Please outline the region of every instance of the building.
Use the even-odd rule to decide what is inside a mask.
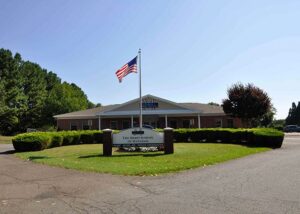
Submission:
[[[178,128],[201,128],[224,127],[241,127],[241,120],[237,118],[233,118],[225,114],[222,107],[213,105],[197,103],[178,103],[151,95],[146,95],[142,97],[143,117],[143,124],[151,125],[155,128],[163,128],[167,127]],[[139,126],[139,98],[120,104],[104,106],[95,108],[53,116],[57,121],[57,126],[59,130],[84,130],[88,129],[99,130],[108,128],[113,129],[124,129]]]

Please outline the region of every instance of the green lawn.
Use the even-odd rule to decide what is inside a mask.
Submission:
[[[1,136],[0,134],[0,144],[8,144],[13,143],[11,141],[13,137],[9,136]]]
[[[244,146],[227,144],[192,143],[175,143],[175,154],[165,155],[161,152],[139,153],[116,152],[115,149],[112,157],[102,157],[102,145],[96,144],[67,146],[54,148],[36,152],[30,152],[16,153],[16,156],[33,161],[34,162],[74,169],[107,173],[129,175],[154,175],[162,173],[172,172],[199,167],[214,164],[228,160],[237,158],[252,154],[269,150],[268,148],[249,148]]]

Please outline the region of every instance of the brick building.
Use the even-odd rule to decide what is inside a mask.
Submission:
[[[151,125],[155,128],[163,128],[167,127],[178,128],[201,128],[224,127],[241,127],[241,120],[237,118],[233,118],[225,114],[222,107],[218,106],[198,103],[177,103],[151,95],[146,95],[142,97],[143,113],[143,124]],[[139,126],[139,98],[120,104],[104,106],[91,109],[63,114],[54,116],[57,121],[57,126],[59,130],[63,130],[102,129],[108,128],[115,129],[124,129]]]

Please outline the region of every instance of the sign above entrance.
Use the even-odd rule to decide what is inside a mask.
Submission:
[[[144,98],[142,101],[142,108],[145,109],[150,110],[154,110],[158,108],[159,106],[158,102],[154,99],[152,98]]]
[[[120,147],[132,147],[137,146],[141,147],[156,146],[162,145],[164,142],[164,134],[162,133],[157,132],[150,129],[145,128],[139,129],[141,128],[132,128],[123,131],[117,134],[113,134],[113,146]]]

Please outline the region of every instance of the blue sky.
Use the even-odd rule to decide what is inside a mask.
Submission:
[[[178,102],[198,102],[205,103],[213,101],[219,103],[225,98],[227,88],[237,82],[252,83],[265,90],[270,96],[277,111],[276,118],[285,118],[293,101],[299,101],[300,83],[300,0],[260,0],[238,1],[222,0],[202,1],[132,0],[81,1],[77,0],[62,1],[16,0],[0,0],[0,47],[21,53],[23,59],[35,62],[59,75],[63,81],[74,82],[84,90],[90,100],[96,103],[108,104],[121,103],[138,97],[138,74],[129,74],[120,85],[114,72],[137,54],[138,48],[142,49],[143,94],[151,94]]]

